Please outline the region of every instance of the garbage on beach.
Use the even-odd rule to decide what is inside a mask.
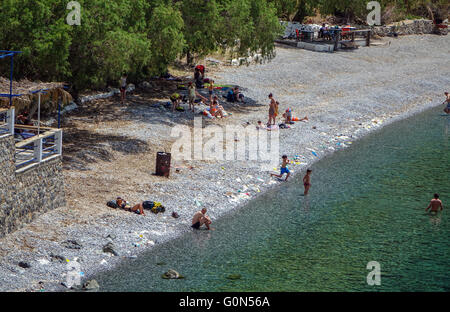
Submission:
[[[44,258],[40,259],[38,259],[38,262],[42,265],[50,264],[49,263],[50,261]]]

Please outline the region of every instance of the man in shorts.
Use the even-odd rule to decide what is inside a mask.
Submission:
[[[442,201],[439,198],[439,194],[435,193],[437,194],[434,194],[434,198],[430,201],[430,203],[426,209],[426,213],[431,207],[430,213],[436,213],[438,212],[438,208],[441,212],[443,209]]]
[[[198,230],[203,224],[206,226],[207,230],[210,230],[210,226],[211,222],[210,218],[207,216],[206,215],[207,210],[208,209],[204,208],[202,210],[195,213],[192,220],[192,225],[191,227]]]
[[[279,175],[273,174],[271,174],[271,177],[274,176],[280,179],[283,175],[283,174],[287,174],[286,175],[285,181],[287,181],[290,175],[290,171],[287,166],[290,162],[290,161],[287,156],[288,155],[283,155],[282,158],[282,164],[280,169],[280,173]]]
[[[178,108],[181,102],[181,95],[175,92],[170,97],[170,99],[172,103],[172,112],[175,112],[175,109]]]

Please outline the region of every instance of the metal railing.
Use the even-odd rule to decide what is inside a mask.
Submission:
[[[0,136],[7,135],[13,135],[14,133],[14,108],[4,109],[0,108]]]
[[[16,126],[16,137],[19,141],[15,145],[16,149],[15,154],[16,170],[35,163],[38,164],[54,156],[58,156],[62,155],[62,129],[44,128],[37,129],[39,128],[32,126]]]

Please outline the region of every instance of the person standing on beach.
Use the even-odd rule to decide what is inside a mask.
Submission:
[[[191,109],[193,113],[194,112],[194,108],[196,97],[198,96],[205,102],[207,101],[206,98],[196,91],[196,89],[195,85],[191,82],[189,82],[188,87],[188,93],[189,109]]]
[[[304,196],[308,195],[309,190],[311,185],[310,181],[310,177],[312,170],[310,169],[308,169],[306,174],[303,179],[304,187]]]
[[[446,106],[444,110],[445,113],[450,114],[450,96],[448,92],[445,92],[446,100],[445,99],[444,104],[446,104]]]
[[[439,207],[441,212],[443,209],[442,201],[439,198],[439,194],[435,193],[434,196],[434,197],[430,202],[430,203],[426,209],[425,210],[426,212],[431,208],[430,212],[433,213],[433,212],[436,213],[438,212],[438,209]]]
[[[210,230],[210,226],[211,222],[210,218],[206,215],[207,210],[208,209],[204,208],[202,210],[195,213],[192,220],[192,224],[191,227],[198,230],[203,224],[206,226],[207,230]]]
[[[276,109],[277,105],[272,93],[271,92],[268,96],[270,100],[269,109],[269,117],[268,126],[272,125],[272,120],[273,122],[274,126],[276,122],[276,117],[275,112],[276,114]]]
[[[290,162],[287,156],[288,155],[283,155],[282,158],[282,163],[280,173],[279,175],[273,174],[271,174],[271,177],[274,176],[281,178],[285,172],[287,174],[285,180],[286,182],[290,175],[290,172],[287,166]]]
[[[125,99],[126,95],[127,79],[127,74],[125,73],[123,73],[122,77],[121,77],[119,82],[120,84],[121,102],[121,104],[124,104]]]
[[[214,80],[210,80],[208,88],[208,90],[210,98],[210,102],[211,104],[213,103],[214,95]]]
[[[181,95],[175,92],[171,95],[170,99],[172,103],[172,112],[175,112],[175,109],[179,108],[179,106],[181,102]]]

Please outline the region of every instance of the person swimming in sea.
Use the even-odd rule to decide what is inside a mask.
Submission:
[[[306,174],[303,179],[304,187],[304,195],[305,197],[308,193],[311,185],[310,181],[310,177],[312,170],[310,169],[308,169]]]
[[[439,194],[435,193],[433,198],[428,206],[425,210],[427,213],[430,208],[431,208],[430,213],[435,213],[435,214],[439,211],[439,207],[441,212],[443,209],[442,201],[439,198]]]
[[[286,182],[290,175],[290,172],[287,166],[288,162],[289,164],[290,162],[287,156],[288,155],[283,155],[282,158],[282,163],[280,173],[279,175],[273,174],[271,174],[271,177],[274,176],[281,178],[285,172],[287,174],[285,180]]]

